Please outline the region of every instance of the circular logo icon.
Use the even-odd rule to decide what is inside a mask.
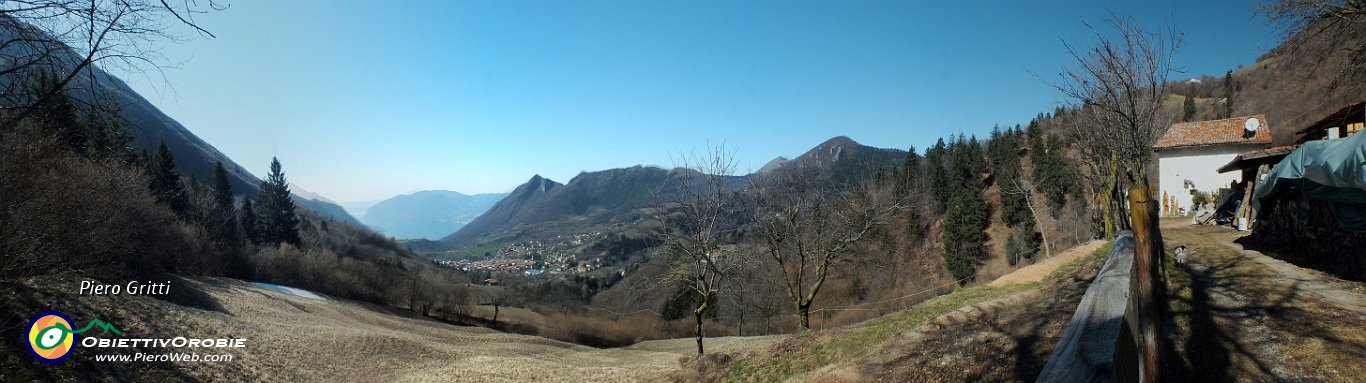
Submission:
[[[30,351],[36,358],[45,363],[54,364],[66,359],[75,345],[77,336],[74,332],[74,322],[67,316],[61,312],[48,310],[40,313],[32,319],[27,332],[27,339]]]

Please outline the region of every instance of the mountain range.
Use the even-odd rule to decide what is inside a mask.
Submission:
[[[507,193],[467,195],[458,192],[441,190],[428,190],[390,198],[377,203],[367,209],[362,219],[365,224],[389,236],[401,239],[439,239],[455,232],[473,220],[508,195]]]
[[[680,174],[690,170],[640,166],[591,172],[584,172],[563,184],[536,175],[517,188],[483,214],[452,234],[438,241],[449,248],[461,248],[485,244],[506,243],[619,227],[644,220],[656,196],[673,187]],[[733,189],[744,188],[761,175],[780,175],[799,164],[814,167],[819,178],[813,181],[846,184],[868,179],[878,167],[889,168],[900,164],[905,159],[905,151],[864,146],[847,137],[840,136],[830,139],[792,160],[779,157],[765,165],[759,172],[732,177],[728,184]]]

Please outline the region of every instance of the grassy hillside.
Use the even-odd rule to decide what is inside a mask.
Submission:
[[[1232,116],[1265,114],[1271,127],[1275,144],[1282,145],[1294,143],[1295,132],[1348,104],[1366,98],[1366,84],[1359,79],[1361,63],[1355,61],[1351,49],[1366,45],[1366,28],[1349,28],[1322,21],[1310,25],[1304,31],[1289,37],[1281,44],[1259,57],[1255,63],[1237,68],[1230,68],[1234,85]],[[1196,119],[1216,119],[1227,98],[1222,72],[1202,76],[1199,84],[1183,83],[1173,90],[1178,95],[1194,95],[1197,106]],[[1366,21],[1366,16],[1356,16],[1355,20],[1343,25],[1359,25]],[[1169,99],[1172,110],[1180,111],[1180,100]]]
[[[855,382],[869,381],[1034,381],[1089,283],[1095,276],[1109,248],[1103,247],[1092,254],[1063,267],[1039,283],[1016,284],[999,287],[979,286],[962,289],[889,315],[839,329],[792,336],[766,350],[715,355],[689,361],[675,380],[776,381],[790,380]]]
[[[234,360],[222,363],[110,363],[94,361],[95,349],[79,348],[63,363],[54,367],[34,361],[20,341],[0,344],[0,381],[70,380],[89,381],[111,378],[133,381],[265,381],[269,382],[334,381],[578,381],[633,382],[657,379],[661,373],[676,368],[681,352],[662,351],[681,348],[656,342],[651,350],[623,349],[600,350],[532,336],[507,334],[476,327],[458,326],[416,316],[409,312],[376,305],[335,299],[315,300],[277,292],[231,279],[197,278],[175,282],[182,288],[205,291],[199,298],[205,308],[190,308],[146,297],[130,296],[93,297],[68,295],[64,290],[77,279],[63,277],[6,282],[0,285],[0,307],[6,312],[30,314],[59,305],[81,322],[97,317],[120,328],[129,337],[172,337],[179,336],[247,338],[247,348],[227,350]],[[139,348],[119,350],[128,353],[137,352],[162,353],[161,349]],[[728,350],[744,349],[745,342],[735,342]],[[9,319],[0,323],[7,328],[17,323]]]

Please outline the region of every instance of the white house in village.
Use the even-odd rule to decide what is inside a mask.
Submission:
[[[1240,153],[1269,146],[1272,142],[1271,132],[1264,115],[1257,115],[1216,120],[1176,123],[1158,141],[1153,148],[1158,158],[1159,187],[1167,205],[1166,213],[1191,212],[1193,191],[1205,191],[1217,197],[1219,188],[1226,188],[1234,181],[1239,180],[1240,174],[1234,172],[1221,174],[1218,169],[1231,161]]]

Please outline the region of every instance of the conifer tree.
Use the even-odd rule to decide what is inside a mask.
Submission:
[[[946,164],[949,169],[950,182],[946,185],[947,197],[943,239],[946,263],[956,279],[962,280],[974,274],[975,262],[985,258],[986,229],[989,224],[990,211],[983,196],[985,182],[981,176],[986,168],[982,149],[975,137],[965,141],[961,135],[948,146],[949,158]]]
[[[1182,121],[1188,122],[1191,121],[1196,113],[1196,106],[1193,99],[1191,95],[1187,94],[1185,97],[1183,105],[1183,116]]]
[[[913,183],[918,177],[919,167],[919,159],[914,146],[910,147],[902,165],[894,171],[894,176],[895,180],[894,189],[895,194],[899,197],[905,197],[910,190]]]
[[[69,94],[66,87],[62,85],[55,75],[49,72],[42,72],[38,76],[30,91],[36,94],[41,94],[41,90],[48,89],[54,89],[53,93],[36,105],[33,116],[45,130],[56,133],[60,143],[76,153],[85,154],[88,146],[89,137],[84,125],[78,120],[76,104]]]
[[[257,243],[261,242],[257,229],[258,225],[258,221],[256,211],[250,198],[244,197],[241,208],[238,212],[238,223],[242,230],[244,239],[251,243]]]
[[[234,205],[234,197],[227,173],[221,161],[215,162],[213,196],[214,204],[210,213],[212,230],[218,240],[232,248],[236,248],[239,239],[236,221],[236,213]]]
[[[907,156],[901,168],[900,177],[894,190],[898,198],[907,198],[920,176],[920,158],[916,151],[916,147],[912,146],[908,149]],[[907,209],[907,234],[913,239],[920,239],[922,232],[920,228],[922,224],[922,218],[919,209],[913,207]],[[916,206],[913,202],[910,206]]]
[[[298,246],[301,242],[298,232],[299,220],[295,212],[295,206],[290,194],[289,188],[277,157],[272,159],[269,176],[262,182],[257,206],[258,234],[261,243],[271,244],[286,243]]]
[[[155,158],[152,157],[149,172],[151,177],[149,188],[158,202],[165,204],[178,215],[185,217],[188,212],[188,196],[176,167],[174,158],[164,140],[158,145],[158,152]]]
[[[926,152],[927,172],[928,180],[930,184],[931,192],[935,200],[934,207],[936,213],[943,212],[948,203],[948,196],[951,195],[949,176],[946,161],[947,147],[942,137]]]

